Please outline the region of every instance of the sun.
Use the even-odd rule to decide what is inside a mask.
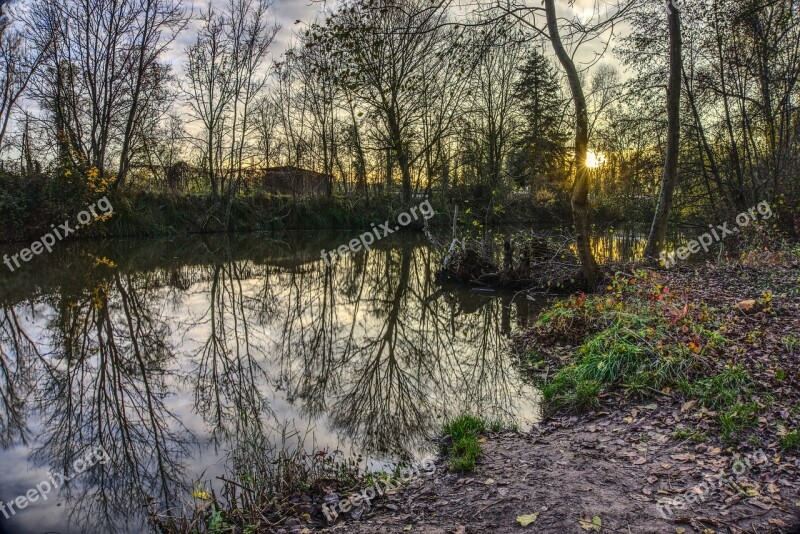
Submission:
[[[602,153],[598,152],[588,151],[587,156],[586,163],[586,167],[594,169],[600,167],[606,163],[606,156]]]

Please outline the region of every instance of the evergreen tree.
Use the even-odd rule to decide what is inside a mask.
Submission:
[[[521,102],[524,130],[513,151],[510,161],[510,171],[516,183],[522,187],[561,175],[565,165],[567,136],[564,130],[563,120],[566,101],[563,95],[554,70],[548,60],[539,51],[532,51],[530,58],[520,69],[520,77],[515,86],[515,97]]]

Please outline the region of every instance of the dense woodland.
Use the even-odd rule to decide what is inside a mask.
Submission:
[[[222,229],[228,229],[233,204],[264,192],[267,168],[287,167],[311,170],[327,177],[323,195],[333,203],[371,197],[396,206],[426,194],[446,206],[472,200],[493,214],[560,207],[574,214],[579,245],[592,215],[654,221],[649,253],[655,253],[669,219],[709,221],[740,212],[764,200],[780,207],[785,228],[797,227],[800,39],[797,2],[791,0],[666,2],[642,0],[581,2],[358,0],[321,4],[316,22],[296,22],[289,50],[276,50],[275,8],[270,0],[224,0],[196,8],[177,0],[4,0],[0,55],[0,149],[3,222],[20,236],[28,226],[70,213],[106,190],[136,206],[153,199],[200,198],[191,205],[225,213]],[[267,204],[280,194],[256,197]]]

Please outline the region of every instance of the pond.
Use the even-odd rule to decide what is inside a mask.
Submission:
[[[508,344],[515,331],[530,324],[546,301],[517,294],[439,286],[435,276],[441,257],[419,234],[400,234],[327,266],[319,252],[349,241],[354,234],[316,232],[261,236],[219,236],[140,240],[81,241],[68,244],[0,280],[0,499],[8,504],[46,484],[53,487],[47,498],[0,510],[0,532],[140,532],[146,529],[147,499],[161,509],[190,501],[199,480],[212,481],[230,471],[229,455],[248,442],[334,453],[346,457],[363,456],[370,468],[434,455],[434,439],[446,418],[468,412],[530,428],[539,418],[538,393],[519,372]],[[637,232],[606,232],[597,244],[600,255],[626,259],[642,247]],[[75,464],[95,451],[94,462]],[[0,253],[20,249],[7,244]],[[58,473],[72,478],[60,484]]]

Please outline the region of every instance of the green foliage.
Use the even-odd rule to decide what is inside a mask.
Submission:
[[[710,409],[723,409],[735,405],[740,396],[750,393],[753,382],[752,377],[741,365],[728,368],[715,376],[697,381],[693,389],[694,394],[699,397],[701,404]]]
[[[478,439],[478,435],[488,430],[499,431],[505,426],[500,422],[487,423],[484,419],[466,414],[446,423],[443,427],[443,435],[449,438],[449,444],[444,449],[444,453],[450,458],[450,467],[453,471],[465,473],[474,471],[475,463],[482,453]]]
[[[563,165],[567,151],[567,130],[563,118],[563,110],[567,100],[563,94],[554,69],[550,62],[538,51],[531,50],[528,61],[520,68],[520,77],[514,86],[516,96],[522,103],[522,109],[525,122],[521,136],[515,145],[509,161],[510,172],[518,186],[523,187],[532,186],[535,190],[545,192],[555,182],[560,186],[566,178]]]
[[[628,275],[619,275],[610,281],[605,294],[581,295],[555,304],[541,313],[532,331],[537,341],[528,353],[539,362],[530,369],[542,369],[545,365],[549,343],[559,344],[578,338],[564,366],[545,381],[541,388],[546,412],[577,413],[598,408],[601,397],[616,390],[641,397],[646,397],[669,389],[697,399],[704,408],[720,412],[719,423],[727,440],[751,426],[759,404],[741,404],[743,398],[749,399],[754,393],[754,380],[743,366],[730,366],[711,376],[695,376],[708,366],[708,356],[717,357],[728,344],[714,310],[704,305],[684,301],[658,282],[659,274],[638,271]],[[705,435],[679,430],[675,436],[695,440],[706,439]]]
[[[787,350],[788,351],[793,354],[797,352],[800,347],[800,338],[792,335],[788,335],[783,338],[782,341]]]
[[[578,381],[575,376],[575,367],[568,367],[558,372],[552,380],[542,386],[542,393],[546,410],[553,412],[574,412],[578,413],[587,411],[600,407],[599,398],[602,387],[601,383],[594,381]]]
[[[517,432],[519,429],[517,423],[512,421],[508,422],[499,419],[497,420],[493,420],[488,423],[488,430],[492,432],[501,432],[507,430]]]
[[[36,239],[49,230],[51,224],[75,219],[76,215],[98,199],[107,195],[114,208],[113,216],[105,222],[96,222],[80,230],[79,237],[167,236],[190,233],[202,233],[276,231],[287,229],[367,229],[371,223],[395,217],[391,199],[380,197],[351,199],[347,198],[294,198],[261,193],[236,196],[230,204],[230,211],[225,204],[214,204],[205,196],[130,191],[111,193],[101,191],[103,184],[95,185],[95,193],[75,192],[71,193],[60,186],[58,180],[32,179],[22,181],[0,174],[0,240]]]
[[[444,435],[449,436],[455,441],[465,436],[477,434],[486,431],[487,425],[481,418],[466,414],[446,423],[443,428]]]
[[[796,429],[780,437],[779,441],[781,446],[785,450],[800,450],[800,429]]]
[[[730,444],[741,438],[742,432],[755,426],[758,420],[758,414],[760,409],[758,404],[753,402],[742,404],[737,404],[726,411],[720,414],[719,419],[723,441]]]
[[[453,471],[460,472],[470,472],[474,471],[476,461],[480,456],[482,452],[477,437],[469,435],[461,438],[454,442],[449,451],[450,461],[450,467]]]

